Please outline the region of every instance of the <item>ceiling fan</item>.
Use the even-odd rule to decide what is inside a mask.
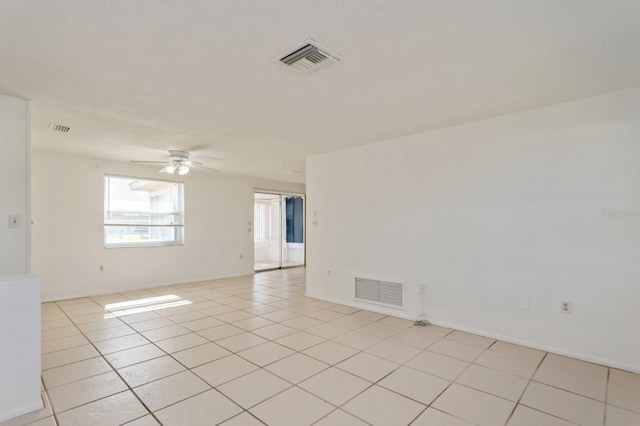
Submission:
[[[131,161],[132,163],[143,164],[151,164],[149,165],[162,164],[166,166],[158,172],[163,173],[185,175],[189,172],[191,168],[199,168],[214,171],[219,171],[205,167],[203,163],[196,161],[189,160],[189,152],[180,150],[169,150],[169,161]]]

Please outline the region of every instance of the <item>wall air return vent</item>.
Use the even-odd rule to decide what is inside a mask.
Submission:
[[[291,49],[278,57],[277,60],[291,68],[301,73],[308,74],[312,73],[333,63],[340,61],[342,57],[334,53],[309,38],[303,44]]]
[[[398,283],[356,277],[354,291],[356,300],[385,305],[397,308],[404,308],[404,284]]]
[[[51,122],[48,128],[53,131],[59,132],[66,133],[70,131],[70,127],[57,124]]]

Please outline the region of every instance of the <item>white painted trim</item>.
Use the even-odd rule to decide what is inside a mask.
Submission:
[[[431,324],[443,327],[450,328],[498,340],[539,350],[569,357],[605,366],[624,370],[636,373],[640,373],[640,369],[636,366],[618,363],[613,361],[580,353],[569,351],[552,346],[542,345],[519,339],[510,337],[462,326],[444,321],[433,320],[429,318],[427,319]]]
[[[23,405],[19,407],[10,409],[0,413],[0,423],[29,413],[35,411],[42,409],[44,407],[41,395],[37,401]]]
[[[353,300],[349,303],[343,300],[334,299],[310,294],[307,291],[304,296],[316,299],[332,303],[339,304],[373,312],[405,319],[412,321],[416,320],[415,316],[410,315],[405,311],[399,309],[399,308],[381,304],[372,304],[360,302]]]
[[[280,269],[287,269],[297,267],[305,267],[307,263],[307,221],[306,223],[307,214],[306,195],[303,193],[297,193],[272,190],[267,190],[259,189],[254,187],[254,195],[253,200],[254,204],[257,202],[255,195],[258,194],[266,194],[277,195],[278,199],[280,220],[280,234],[279,239],[280,243],[280,266],[273,268],[255,270],[255,272],[261,272]],[[283,247],[282,243],[284,239],[284,232],[286,232],[286,219],[283,214],[282,196],[290,196],[302,198],[303,204],[303,217],[302,221],[303,225],[303,250],[304,255],[302,264],[297,265],[283,266],[282,257],[283,259]],[[253,247],[254,259],[255,261],[256,241],[253,240]],[[255,217],[253,215],[252,220],[252,230],[255,231],[255,225],[254,221]],[[265,204],[270,204],[270,200],[266,200]],[[255,205],[253,210],[255,216]]]
[[[254,188],[254,194],[256,193],[260,193],[277,195],[294,196],[305,197],[307,196],[303,193],[298,193],[281,191],[273,190],[268,190],[264,189]]]
[[[460,326],[454,323],[444,321],[440,321],[427,316],[427,320],[430,324],[470,333],[530,348],[561,355],[596,364],[640,374],[640,369],[636,366],[628,364],[623,364],[610,360],[570,351],[551,346],[537,344],[532,342],[468,327]],[[366,310],[378,313],[410,320],[417,319],[396,310],[391,311],[387,309],[375,309],[375,305],[369,307],[364,304],[352,303],[345,301],[313,295],[307,292],[305,296],[320,300]]]
[[[32,233],[31,198],[31,105],[30,101],[26,101],[26,182],[26,215],[25,219],[26,225],[26,273],[31,273],[31,256],[32,239],[31,235]]]
[[[124,292],[139,291],[161,287],[182,285],[191,283],[195,283],[213,280],[241,277],[255,275],[254,271],[249,271],[251,272],[230,275],[206,277],[194,279],[187,282],[182,281],[176,282],[162,283],[148,287],[136,288],[129,286],[118,288],[115,287],[108,292],[100,291],[85,293],[77,293],[51,297],[41,299],[41,303],[45,303],[80,298],[106,295],[114,293]]]

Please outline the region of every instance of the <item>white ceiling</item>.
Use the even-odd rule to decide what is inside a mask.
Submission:
[[[179,0],[93,1],[1,0],[0,5],[0,92],[32,100],[32,144],[36,148],[116,160],[164,160],[168,149],[192,149],[192,158],[225,172],[303,183],[304,164],[307,156],[431,129],[543,106],[633,86],[640,85],[640,1],[636,0],[404,0],[268,0]],[[311,75],[300,75],[277,62],[274,57],[311,37],[344,57],[343,61]],[[58,134],[46,129],[50,121],[73,127],[69,134]]]

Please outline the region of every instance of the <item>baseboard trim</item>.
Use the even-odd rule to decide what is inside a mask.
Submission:
[[[28,403],[16,408],[14,408],[0,412],[0,423],[23,415],[42,409],[44,407],[41,395],[38,392],[38,400]]]
[[[640,366],[636,366],[617,362],[612,360],[592,356],[587,354],[579,353],[548,345],[540,344],[503,335],[460,325],[444,321],[428,318],[429,322],[434,325],[458,330],[494,339],[543,351],[573,358],[580,360],[618,369],[624,370],[635,373],[640,373]]]
[[[557,347],[541,344],[503,335],[469,327],[450,322],[438,320],[427,315],[427,319],[431,324],[474,334],[522,346],[573,358],[580,360],[635,373],[640,375],[640,366],[621,363],[611,360],[565,350]],[[393,311],[390,309],[380,309],[373,305],[365,305],[352,302],[319,296],[307,292],[305,296],[324,301],[343,305],[405,319],[413,320],[417,319],[415,315],[410,315],[404,312]]]
[[[314,295],[306,291],[305,296],[308,297],[324,301],[343,305],[355,308],[369,311],[382,314],[396,317],[413,321],[417,319],[415,315],[411,315],[405,311],[394,308],[388,308],[381,305],[362,303],[356,301],[348,302],[341,300]]]
[[[161,287],[197,283],[207,281],[220,279],[235,278],[254,275],[252,273],[246,273],[242,273],[229,275],[191,279],[185,282],[185,281],[162,283],[153,286],[137,287],[115,288],[105,291],[102,289],[92,292],[68,294],[57,296],[49,296],[41,299],[41,303],[45,303],[65,300],[88,297],[99,296],[109,294],[135,291],[139,291]]]

